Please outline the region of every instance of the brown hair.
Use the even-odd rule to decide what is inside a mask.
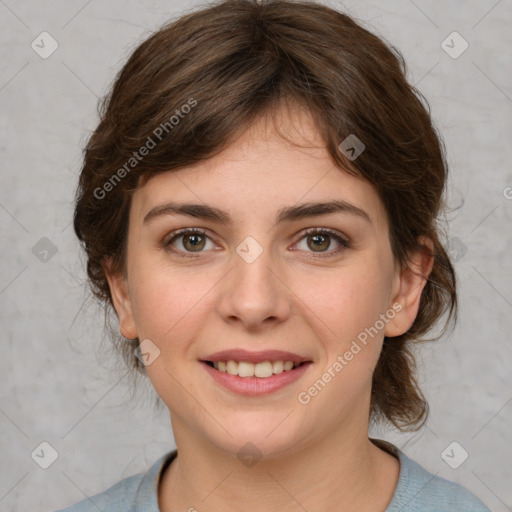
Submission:
[[[265,112],[271,113],[289,100],[306,108],[312,116],[329,152],[339,168],[372,183],[388,211],[391,246],[395,260],[405,268],[409,252],[419,249],[418,236],[427,235],[434,243],[434,266],[422,293],[418,315],[410,329],[400,337],[386,338],[373,378],[371,409],[372,419],[386,419],[402,430],[416,430],[427,419],[428,407],[414,376],[414,362],[410,342],[420,341],[444,314],[448,313],[442,333],[457,314],[456,278],[450,259],[440,240],[438,220],[448,171],[442,142],[432,122],[428,101],[406,80],[406,65],[400,52],[344,14],[312,1],[274,0],[224,0],[171,21],[138,46],[116,78],[111,90],[99,106],[100,120],[84,151],[84,161],[77,191],[74,228],[87,253],[87,273],[93,293],[111,312],[112,300],[102,263],[105,256],[111,256],[115,272],[124,272],[129,210],[132,192],[149,176],[193,164],[218,154]],[[353,161],[338,147],[350,134],[355,134],[367,148]],[[133,347],[115,332],[111,333],[132,368],[145,369],[133,355]]]

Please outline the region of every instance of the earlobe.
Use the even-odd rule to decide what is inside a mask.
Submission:
[[[395,316],[387,325],[385,331],[385,336],[390,337],[399,336],[408,331],[413,324],[418,313],[423,289],[432,270],[434,262],[434,245],[431,239],[422,236],[418,241],[422,247],[410,255],[408,267],[398,271],[396,278],[396,288],[399,288],[393,299],[392,305],[397,304],[401,305],[400,311]]]
[[[133,313],[133,308],[131,298],[128,289],[126,277],[121,273],[114,273],[112,270],[112,263],[109,257],[103,260],[103,266],[108,282],[113,302],[118,318],[121,335],[128,339],[134,339],[138,337],[137,330]]]

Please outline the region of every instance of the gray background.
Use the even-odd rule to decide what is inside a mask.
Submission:
[[[0,313],[2,333],[0,412],[0,510],[53,511],[106,488],[124,477],[147,469],[160,455],[174,447],[167,410],[153,411],[153,391],[141,382],[134,397],[122,366],[116,364],[103,331],[101,311],[87,298],[83,261],[71,225],[74,193],[83,143],[97,121],[95,105],[132,49],[168,18],[192,10],[197,3],[153,1],[28,1],[0,0],[0,110],[1,114],[0,263]],[[446,140],[451,171],[449,205],[463,207],[448,214],[447,235],[460,280],[461,317],[453,334],[436,343],[423,345],[419,356],[420,378],[432,408],[428,426],[413,436],[380,429],[371,435],[391,440],[430,471],[466,486],[496,512],[512,510],[511,464],[512,458],[511,428],[512,412],[511,365],[512,291],[512,169],[512,86],[511,82],[512,8],[511,0],[449,1],[330,1],[333,7],[346,10],[402,50],[409,67],[409,79],[428,97],[437,126]],[[45,440],[58,452],[58,459],[47,469],[40,468],[30,455]],[[455,30],[469,43],[469,48],[456,59],[446,53],[441,43]],[[45,30],[58,42],[58,49],[45,60],[30,45]],[[467,450],[468,460],[453,470],[440,455],[454,440],[458,443],[450,454],[452,466]],[[447,40],[454,53],[463,48],[461,39]]]

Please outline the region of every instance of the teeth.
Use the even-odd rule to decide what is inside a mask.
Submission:
[[[238,365],[238,376],[243,377],[253,377],[255,374],[255,367],[256,365],[246,362],[239,362]]]
[[[272,371],[274,374],[278,374],[282,372],[284,369],[284,365],[283,361],[276,361],[272,363]]]
[[[249,362],[228,360],[229,361],[219,361],[213,363],[215,369],[233,375],[243,377],[253,377],[264,378],[287,371],[291,370],[295,367],[299,366],[300,363],[295,363],[292,361],[266,361],[255,364]]]

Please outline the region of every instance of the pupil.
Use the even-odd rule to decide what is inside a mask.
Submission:
[[[319,234],[315,235],[312,235],[311,238],[313,241],[314,247],[317,248],[324,249],[328,248],[329,244],[328,240],[328,236],[322,235],[317,235]],[[325,242],[322,245],[322,241]],[[319,242],[321,243],[316,243]]]
[[[186,237],[186,241],[185,245],[187,245],[187,243],[191,244],[192,248],[197,248],[201,249],[204,244],[204,240],[200,240],[203,238],[202,237],[201,235],[194,234],[192,235],[187,235]]]

